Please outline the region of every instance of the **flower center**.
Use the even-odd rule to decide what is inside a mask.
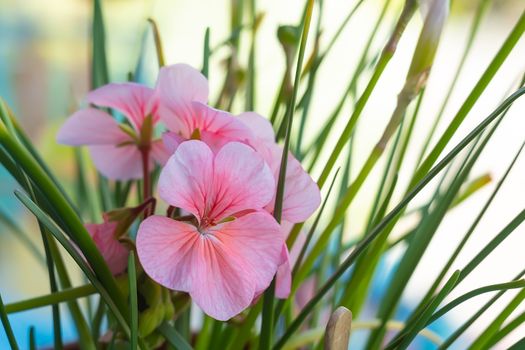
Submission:
[[[203,235],[208,235],[209,233],[208,228],[215,225],[215,222],[211,219],[206,216],[204,216],[201,220],[199,225],[197,225],[197,231]]]

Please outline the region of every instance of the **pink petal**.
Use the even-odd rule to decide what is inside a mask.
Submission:
[[[137,238],[137,252],[146,273],[157,282],[171,289],[189,292],[193,300],[209,315],[220,320],[228,320],[249,306],[254,294],[255,287],[269,284],[277,267],[282,235],[276,222],[267,213],[253,213],[236,220],[214,227],[203,233],[199,233],[196,228],[191,225],[159,216],[153,216],[147,219],[141,224]]]
[[[263,211],[251,213],[213,228],[212,232],[227,248],[230,254],[235,254],[240,256],[243,263],[243,271],[250,274],[255,284],[255,290],[263,290],[267,288],[272,280],[276,272],[281,259],[281,250],[284,244],[284,237],[279,225],[271,215]]]
[[[84,145],[108,145],[121,143],[131,138],[120,129],[117,122],[108,114],[102,111],[92,108],[78,110],[73,115],[69,117],[58,132],[57,139],[58,143],[75,146]]]
[[[206,103],[208,99],[208,83],[205,77],[199,71],[188,65],[184,64],[177,64],[165,67],[160,70],[156,88],[156,92],[159,103],[159,113],[162,120],[171,131],[179,132],[192,133],[187,128],[192,118],[191,102],[196,101]],[[185,136],[189,139],[189,134]]]
[[[159,139],[152,142],[151,147],[151,157],[159,164],[163,166],[166,164],[170,157],[173,153],[166,147],[164,141]]]
[[[291,276],[292,268],[288,250],[286,244],[284,243],[281,249],[281,259],[283,262],[279,265],[276,276],[276,281],[275,296],[280,299],[286,299],[289,295],[291,291],[292,275]]]
[[[298,160],[290,153],[288,157],[283,202],[282,218],[292,223],[296,223],[306,221],[315,211],[319,207],[321,200],[319,188],[310,176],[302,167]],[[269,151],[266,159],[274,173],[276,181],[278,180],[281,159],[282,157],[282,148],[275,144],[266,146]],[[267,208],[271,212],[273,212],[275,197]]]
[[[182,143],[171,157],[161,173],[158,184],[159,195],[165,201],[171,205],[187,210],[199,218],[202,218],[207,207],[208,199],[211,195],[211,186],[213,175],[213,154],[209,147],[201,141],[193,140]]]
[[[137,179],[142,177],[142,159],[141,154],[135,145],[118,146],[112,145],[98,145],[89,147],[92,159],[96,167],[102,174],[108,178],[118,180],[122,180]]]
[[[162,134],[162,140],[165,146],[165,147],[169,152],[169,153],[173,154],[181,143],[185,141],[183,137],[178,134],[174,132],[166,132]]]
[[[127,266],[128,256],[129,250],[113,236],[118,222],[106,222],[101,224],[85,224],[87,230],[93,239],[96,245],[109,267],[111,272],[115,275],[123,273]]]
[[[232,142],[225,145],[216,155],[214,164],[213,193],[209,215],[210,219],[217,221],[243,210],[250,209],[259,209],[264,207],[271,199],[275,190],[275,182],[269,168],[261,156],[256,153],[252,148],[244,144],[236,142]]]
[[[174,290],[190,292],[192,285],[194,275],[191,270],[195,267],[192,263],[195,247],[200,239],[200,235],[194,226],[186,223],[173,220],[166,217],[158,216],[151,216],[142,222],[139,228],[136,239],[137,253],[141,263],[146,273],[154,280],[160,284]]]
[[[283,244],[281,255],[281,262],[278,269],[276,277],[276,298],[285,299],[289,296],[291,289],[292,277],[291,272],[297,261],[299,255],[306,240],[306,236],[302,230],[297,237],[295,242],[290,252],[288,250],[286,244]],[[285,237],[288,237],[290,231],[294,226],[285,221],[281,225],[282,230]]]
[[[117,110],[126,116],[135,128],[139,130],[146,116],[150,114],[156,119],[156,113],[153,98],[153,89],[147,87],[143,85],[135,83],[113,83],[101,87],[91,92],[87,95],[87,101],[96,105],[111,108]]]
[[[243,122],[226,112],[212,108],[199,102],[192,102],[192,109],[193,113],[190,125],[190,135],[198,128],[201,140],[208,144],[212,150],[217,151],[228,142],[234,141],[247,142],[254,137],[252,132]]]
[[[296,292],[295,303],[300,311],[314,296],[317,288],[317,284],[315,276],[306,279],[299,287]]]
[[[273,128],[271,124],[268,120],[257,113],[253,112],[244,112],[237,116],[246,126],[248,126],[255,136],[266,142],[275,142],[275,134]]]

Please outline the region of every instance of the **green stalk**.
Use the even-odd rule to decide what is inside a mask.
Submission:
[[[525,287],[525,280],[522,279],[520,280],[497,284],[481,287],[467,293],[466,293],[450,302],[435,312],[432,316],[428,321],[427,325],[435,321],[454,308],[464,302],[472,298],[489,292],[514,289],[518,288],[522,289],[519,294],[520,296],[514,299],[515,307],[520,304],[521,300],[525,297],[525,289],[521,288]]]
[[[378,318],[385,320],[391,318],[396,309],[398,303],[406,285],[411,277],[413,272],[427,248],[433,236],[447,212],[462,185],[468,176],[472,168],[477,160],[504,116],[504,113],[494,125],[473,154],[469,154],[458,173],[442,198],[436,203],[436,207],[428,217],[420,223],[414,234],[414,236],[398,267],[394,276],[380,305],[378,312]],[[368,349],[374,349],[380,346],[387,329],[383,326],[375,330],[370,336],[368,345]],[[420,318],[422,313],[424,313],[429,304],[433,304],[434,297],[425,303],[413,313],[409,320],[413,321],[415,317]],[[459,276],[457,284],[461,281],[461,275]],[[475,144],[470,152],[477,146]]]
[[[192,348],[186,341],[171,325],[164,321],[157,329],[162,336],[173,346],[179,350],[192,350]]]
[[[12,350],[18,350],[19,348],[15,337],[10,323],[5,308],[1,295],[0,296],[0,320],[2,324],[7,337],[9,343]]]
[[[152,30],[155,46],[158,65],[159,69],[165,66],[165,59],[163,47],[159,29],[157,24],[155,20],[151,18],[148,18],[148,22],[150,23]]]
[[[522,289],[509,303],[498,315],[485,329],[471,345],[469,349],[473,350],[478,349],[482,349],[487,346],[490,340],[494,335],[498,333],[506,319],[507,319],[522,302],[525,298],[525,289]]]
[[[97,293],[95,287],[90,284],[82,286],[64,289],[60,291],[46,295],[25,300],[5,305],[5,309],[8,314],[15,313],[52,305],[56,305],[63,302],[68,302]]]
[[[32,350],[37,350],[36,342],[35,329],[32,325],[29,329],[29,349]]]
[[[207,79],[209,76],[209,61],[211,53],[210,50],[210,29],[211,28],[207,27],[205,33],[204,39],[203,60],[203,64],[202,73]]]
[[[439,123],[442,117],[454,90],[459,79],[459,76],[462,71],[473,44],[483,18],[491,4],[492,0],[480,0],[477,8],[474,17],[470,30],[465,48],[464,49],[458,66],[453,76],[453,78],[446,95],[437,114],[426,138],[416,164],[420,164],[422,159],[425,154],[432,139]]]
[[[468,241],[475,230],[497,194],[512,169],[525,145],[525,141],[521,146],[501,179],[498,183],[474,221],[450,257],[445,265],[440,272],[416,309],[417,310],[421,308],[423,304],[427,302],[433,295],[441,283],[444,277]]]
[[[281,223],[282,210],[284,195],[286,173],[288,158],[294,110],[299,86],[305,51],[311,20],[314,2],[313,0],[307,0],[306,7],[299,51],[292,95],[289,104],[285,120],[286,124],[285,138],[282,155],[276,191],[276,196],[273,216],[277,222]],[[273,328],[275,285],[275,277],[264,294],[262,315],[261,332],[259,340],[259,349],[262,350],[270,349],[273,342]]]
[[[335,164],[340,154],[347,142],[369,98],[384,70],[393,56],[396,50],[397,44],[403,33],[409,21],[413,15],[418,3],[414,0],[407,0],[394,30],[390,38],[382,52],[373,74],[365,90],[357,102],[354,110],[348,122],[340,136],[318,180],[319,187],[322,188]]]
[[[416,184],[411,190],[376,226],[367,236],[365,236],[338,268],[319,290],[313,298],[307,303],[303,309],[281,337],[274,347],[279,350],[299,327],[313,309],[344,273],[366,249],[384,229],[394,221],[397,220],[404,209],[417,194],[439,173],[468,145],[482,133],[489,124],[495,119],[510,105],[520,96],[525,93],[525,88],[521,88],[509,97],[463,139]]]
[[[525,321],[525,312],[523,312],[520,314],[514,319],[505,326],[498,331],[500,332],[495,333],[488,342],[487,345],[488,348],[493,348],[496,343],[497,343],[506,336],[512,332],[517,328],[522,325]]]
[[[248,65],[247,72],[246,93],[245,106],[245,110],[250,111],[255,110],[256,82],[256,36],[258,27],[258,23],[256,9],[256,0],[248,1],[249,8],[249,12],[251,23],[251,28],[250,35],[251,43],[249,51]]]
[[[137,289],[137,280],[135,264],[135,256],[133,251],[130,251],[128,258],[128,275],[129,297],[129,301],[131,317],[130,332],[131,330],[130,341],[130,350],[136,350],[138,345],[138,314]]]
[[[459,269],[453,273],[436,297],[420,317],[416,320],[407,334],[403,339],[403,342],[395,349],[406,349],[419,332],[424,326],[428,319],[431,317],[432,313],[439,305],[456,285],[460,273]]]
[[[96,348],[87,323],[75,298],[70,298],[67,304],[72,318],[79,336],[79,342],[81,346],[81,349],[92,350]],[[70,279],[65,264],[55,241],[50,239],[48,240],[49,246],[62,289],[62,291],[56,293],[65,292],[72,289]]]
[[[439,348],[441,350],[448,349],[453,342],[462,335],[464,331],[468,328],[491,306],[506,292],[506,290],[502,290],[499,292],[486,303],[472,316],[464,323],[460,327],[456,329],[452,335],[443,342]],[[518,275],[514,277],[514,280],[517,280],[525,276],[525,270],[522,270]]]
[[[436,161],[468,114],[474,105],[493,78],[501,66],[522,36],[525,31],[525,9],[521,16],[502,46],[493,59],[454,117],[432,150],[418,168],[413,177],[409,188],[412,188],[414,184],[418,182],[428,171]]]
[[[52,204],[64,223],[66,231],[78,246],[83,253],[95,273],[109,293],[123,315],[129,315],[127,307],[122,297],[115,280],[112,275],[107,265],[81,221],[74,209],[70,207],[67,201],[39,165],[33,159],[26,149],[10,136],[4,123],[0,123],[0,142],[10,155],[17,160],[18,164],[28,176],[34,184]]]

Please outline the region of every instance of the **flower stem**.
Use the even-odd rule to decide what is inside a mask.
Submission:
[[[151,182],[149,164],[150,146],[141,149],[142,160],[143,170],[143,199],[146,200],[151,197]],[[151,208],[147,208],[144,212],[144,218],[147,218],[152,212]]]

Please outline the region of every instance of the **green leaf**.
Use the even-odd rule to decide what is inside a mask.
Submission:
[[[469,33],[468,38],[459,63],[453,75],[452,81],[448,89],[446,89],[447,93],[436,116],[422,147],[418,159],[417,164],[420,164],[436,131],[438,125],[442,117],[458,81],[459,76],[462,71],[475,39],[479,30],[480,25],[485,14],[490,6],[492,0],[481,0],[476,10],[472,24]]]
[[[180,334],[170,325],[166,322],[163,322],[157,329],[165,338],[172,346],[179,350],[191,350],[192,348]]]
[[[417,183],[428,171],[436,161],[451,139],[485,89],[492,80],[499,69],[525,31],[525,10],[513,29],[498,52],[493,59],[460,108],[432,150],[417,170],[413,177],[411,184]]]
[[[155,20],[151,18],[148,18],[148,22],[150,23],[152,29],[154,40],[156,51],[158,64],[159,68],[161,68],[165,66],[165,62],[164,53],[162,42],[159,29],[157,24]]]
[[[502,339],[524,323],[525,323],[525,312],[523,312],[502,328],[495,334],[493,336],[488,342],[487,344],[487,348],[492,348]]]
[[[68,202],[40,166],[34,160],[28,151],[9,134],[4,124],[0,122],[0,144],[3,146],[10,156],[16,159],[19,166],[23,170],[34,185],[34,188],[41,192],[45,203],[49,203],[52,208],[58,215],[60,219],[61,226],[74,241],[82,252],[100,281],[108,291],[123,315],[128,315],[127,307],[125,303],[114,279],[105,261],[86,230],[82,222],[73,208],[69,206]]]
[[[459,270],[456,270],[448,280],[440,291],[436,296],[418,319],[412,324],[402,342],[396,349],[406,349],[408,346],[416,336],[419,331],[423,329],[428,320],[431,316],[434,311],[450,292],[454,287],[457,283],[460,272]],[[384,350],[391,348],[388,347]]]
[[[29,349],[32,350],[37,350],[35,334],[35,329],[32,325],[29,329],[29,336],[28,334],[29,340]]]
[[[112,299],[109,293],[97,278],[78,251],[73,245],[65,236],[60,228],[26,195],[19,191],[15,191],[15,194],[20,200],[38,219],[60,243],[64,247],[84,273],[89,280],[97,290],[113,314],[115,318],[127,336],[130,337],[130,329],[126,319],[116,305],[116,301]],[[141,341],[139,338],[139,344]]]
[[[482,287],[476,289],[464,294],[450,302],[435,312],[429,320],[427,324],[429,324],[433,322],[460,304],[472,298],[480,295],[486,293],[496,291],[513,289],[525,287],[525,280],[521,280],[508,282],[499,284],[495,284]]]
[[[207,27],[205,33],[204,40],[203,59],[203,63],[202,74],[207,78],[209,78],[209,61],[211,53],[210,50],[210,29],[211,28]]]
[[[128,263],[128,278],[129,292],[130,300],[129,298],[131,319],[130,329],[131,333],[130,338],[130,350],[137,350],[138,334],[138,313],[137,290],[137,281],[135,263],[135,258],[133,250],[129,252]]]
[[[5,309],[4,303],[3,303],[1,295],[0,296],[0,320],[2,324],[7,337],[9,343],[12,350],[18,350],[19,348],[15,337]]]
[[[341,134],[334,148],[330,153],[330,156],[318,180],[318,186],[322,188],[328,177],[345,145],[346,145],[364,108],[378,81],[395,52],[398,42],[417,7],[415,0],[406,1],[402,12],[399,18],[395,28],[389,40],[383,49],[381,55],[370,80],[363,93],[356,104],[353,112],[347,124]]]
[[[62,290],[54,293],[17,302],[5,305],[5,310],[8,314],[20,312],[51,305],[55,305],[63,302],[67,302],[92,295],[97,292],[96,288],[93,285],[90,284],[81,286]]]
[[[472,316],[464,323],[458,328],[454,332],[454,333],[447,338],[440,347],[439,350],[443,350],[449,348],[452,343],[463,334],[465,330],[469,328],[481,315],[501,297],[507,290],[501,290],[486,303]],[[516,276],[515,276],[514,280],[517,280],[525,276],[525,270],[523,270]]]
[[[91,88],[94,89],[106,84],[109,83],[109,75],[106,55],[105,34],[105,28],[102,11],[101,0],[94,0],[93,5],[92,42],[92,56],[91,79]]]
[[[392,221],[397,219],[399,215],[413,198],[463,150],[468,145],[495,119],[514,101],[520,96],[525,93],[525,88],[520,88],[508,98],[475,128],[460,142],[418,182],[396,207],[391,210],[363,239],[343,262],[339,267],[318,291],[316,295],[307,303],[296,318],[281,337],[275,347],[278,349],[282,347],[290,337],[299,327],[311,311],[335,283],[375,239]]]
[[[314,2],[313,0],[308,0],[306,9],[303,20],[304,22],[303,26],[294,82],[292,95],[288,105],[286,117],[284,122],[286,126],[285,131],[285,138],[282,155],[277,185],[274,210],[273,214],[277,222],[281,223],[287,165],[290,146],[290,140],[292,128],[293,115],[299,86],[305,51],[311,20]],[[270,348],[273,341],[273,329],[274,305],[273,305],[275,293],[275,278],[271,283],[269,288],[264,293],[260,341],[259,346],[259,350],[265,350]]]
[[[497,316],[485,329],[477,338],[470,347],[472,349],[484,349],[489,342],[492,337],[499,332],[503,324],[507,319],[513,313],[517,307],[519,307],[525,298],[525,289],[522,289],[519,293],[515,295],[513,299],[506,305],[504,309],[499,312]]]

